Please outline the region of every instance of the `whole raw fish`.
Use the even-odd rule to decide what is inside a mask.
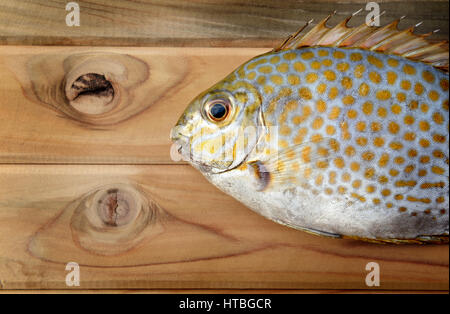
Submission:
[[[346,27],[349,18],[331,29],[325,26],[328,17],[303,36],[300,31],[286,40],[279,48],[250,60],[193,100],[172,130],[171,137],[179,147],[180,153],[211,182],[255,211],[281,224],[317,234],[334,237],[348,237],[377,242],[410,243],[448,243],[449,221],[449,161],[448,49],[442,43],[430,44],[423,35],[414,35],[412,29],[398,31],[396,21],[384,27],[361,26],[353,28]]]

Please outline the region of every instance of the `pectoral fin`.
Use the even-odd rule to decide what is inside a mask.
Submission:
[[[334,139],[324,139],[319,142],[309,142],[297,145],[281,150],[277,150],[270,154],[262,160],[256,160],[248,162],[250,174],[255,180],[257,190],[261,191],[271,188],[285,187],[290,185],[297,186],[307,183],[310,177],[322,171],[322,168],[325,168],[331,158],[335,157],[337,151],[333,146]]]

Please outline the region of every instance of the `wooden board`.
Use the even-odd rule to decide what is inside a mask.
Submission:
[[[0,96],[2,100],[0,107],[0,163],[107,163],[132,164],[171,163],[169,132],[191,100],[199,93],[224,77],[243,62],[269,50],[260,48],[91,48],[59,47],[24,47],[0,46]],[[117,108],[94,119],[75,111],[64,95],[58,93],[65,80],[73,83],[79,75],[93,72],[108,75],[116,91],[121,93]],[[134,73],[134,77],[120,78],[122,69]],[[97,100],[101,102],[101,97],[93,96],[93,101],[85,100],[90,105]],[[135,69],[144,69],[141,78]]]
[[[376,262],[380,265],[381,285],[378,289],[425,290],[448,290],[448,246],[409,246],[376,245],[350,240],[340,240],[320,238],[276,224],[254,213],[212,186],[195,170],[185,165],[115,166],[81,165],[0,165],[0,276],[2,289],[65,289],[66,263],[75,261],[81,266],[81,289],[249,289],[370,289],[365,285],[366,263]],[[112,224],[104,206],[109,204],[103,196],[115,198],[121,207],[122,216]],[[143,212],[150,213],[151,219],[142,219]],[[120,200],[125,200],[129,206],[125,211]],[[134,214],[136,208],[140,208],[140,215]]]
[[[301,0],[287,0],[283,1],[267,0],[240,0],[236,1],[208,0],[185,1],[179,0],[150,0],[132,1],[120,0],[110,1],[104,0],[76,1],[80,7],[80,27],[67,27],[66,16],[69,12],[65,10],[66,0],[40,0],[26,1],[2,0],[0,4],[0,44],[45,45],[168,46],[209,46],[272,47],[277,44],[284,38],[295,31],[307,21],[314,19],[316,23],[335,10],[337,14],[329,23],[333,25],[366,6],[367,0],[351,0],[343,1],[321,0],[317,1]],[[401,16],[406,16],[400,27],[405,28],[424,21],[417,32],[425,33],[438,29],[442,30],[433,37],[437,40],[448,38],[449,5],[447,0],[420,1],[410,0],[384,0],[376,2],[380,4],[380,12],[386,12],[381,18],[381,24],[386,24]],[[352,19],[350,25],[362,24],[365,20],[366,11],[359,14]]]
[[[81,27],[67,27],[65,21],[67,0],[41,0],[25,1],[3,0],[0,4],[0,72],[0,292],[22,292],[26,289],[50,289],[54,292],[74,291],[93,292],[99,291],[171,293],[222,292],[244,293],[250,289],[256,293],[369,292],[447,292],[449,288],[449,246],[405,246],[377,245],[349,240],[324,239],[285,227],[267,220],[216,189],[191,167],[171,161],[169,131],[191,99],[250,58],[270,50],[307,21],[314,19],[311,27],[333,10],[338,12],[328,23],[333,25],[365,6],[366,0],[271,1],[171,0],[112,1],[100,0],[78,1],[81,8]],[[422,21],[417,33],[426,33],[439,28],[440,32],[429,37],[433,42],[448,38],[448,1],[382,0],[380,4],[382,26],[405,14],[399,28],[406,28]],[[370,261],[380,264],[381,286],[376,288],[365,286],[366,266]],[[81,268],[81,286],[77,288],[66,287],[67,262],[78,262]],[[83,86],[85,80],[94,80],[99,91],[80,96],[74,86]],[[367,11],[362,11],[350,21],[351,27],[364,22]],[[56,46],[19,46],[15,45],[51,45]]]

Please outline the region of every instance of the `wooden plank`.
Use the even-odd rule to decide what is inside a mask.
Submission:
[[[166,46],[208,46],[272,47],[309,20],[314,19],[316,23],[335,10],[338,15],[329,22],[332,26],[361,8],[365,8],[367,0],[336,1],[328,0],[311,1],[307,0],[288,0],[284,1],[266,0],[235,0],[231,1],[211,0],[184,1],[178,0],[152,0],[130,1],[122,0],[110,1],[102,0],[76,1],[80,7],[80,27],[68,27],[65,21],[67,12],[65,8],[67,0],[41,0],[25,1],[3,0],[0,5],[0,44],[29,45],[85,45]],[[377,1],[380,5],[380,11],[387,11],[381,18],[381,23],[386,24],[401,16],[407,16],[400,26],[406,28],[423,20],[418,32],[427,33],[438,28],[442,31],[434,36],[436,40],[448,39],[448,1],[444,0],[425,1],[397,0]],[[355,25],[365,22],[366,11],[352,18],[351,25]]]
[[[224,77],[236,67],[252,57],[267,51],[267,49],[233,48],[73,48],[55,47],[24,47],[0,46],[0,163],[117,163],[140,164],[171,162],[169,132],[189,102],[199,93]],[[100,86],[100,93],[79,97],[74,101],[68,101],[72,84],[79,77],[90,73],[98,73],[106,75],[116,93],[113,97],[111,110],[98,115],[85,115],[99,108],[109,108],[103,104],[111,99],[104,95]]]
[[[448,246],[377,245],[349,240],[324,239],[276,224],[254,213],[212,186],[198,172],[186,165],[111,166],[81,165],[0,165],[0,281],[2,289],[65,289],[66,263],[77,262],[81,268],[81,289],[335,289],[372,290],[365,285],[366,263],[375,262],[380,264],[381,290],[448,290]]]

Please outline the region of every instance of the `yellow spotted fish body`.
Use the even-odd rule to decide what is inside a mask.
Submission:
[[[213,183],[257,212],[279,223],[314,233],[334,237],[349,237],[378,242],[409,243],[437,243],[448,242],[449,216],[449,150],[448,73],[444,70],[448,63],[448,55],[439,50],[419,55],[419,48],[426,51],[426,46],[414,45],[400,53],[391,53],[393,42],[389,42],[386,49],[369,49],[362,44],[311,45],[299,46],[299,38],[292,37],[280,48],[253,59],[238,68],[222,81],[200,95],[187,109],[172,132],[172,137],[181,147],[181,153]],[[231,113],[221,122],[207,115],[222,113],[223,107],[211,108],[211,103],[215,106],[218,98]],[[417,59],[405,57],[408,52],[417,52]]]

